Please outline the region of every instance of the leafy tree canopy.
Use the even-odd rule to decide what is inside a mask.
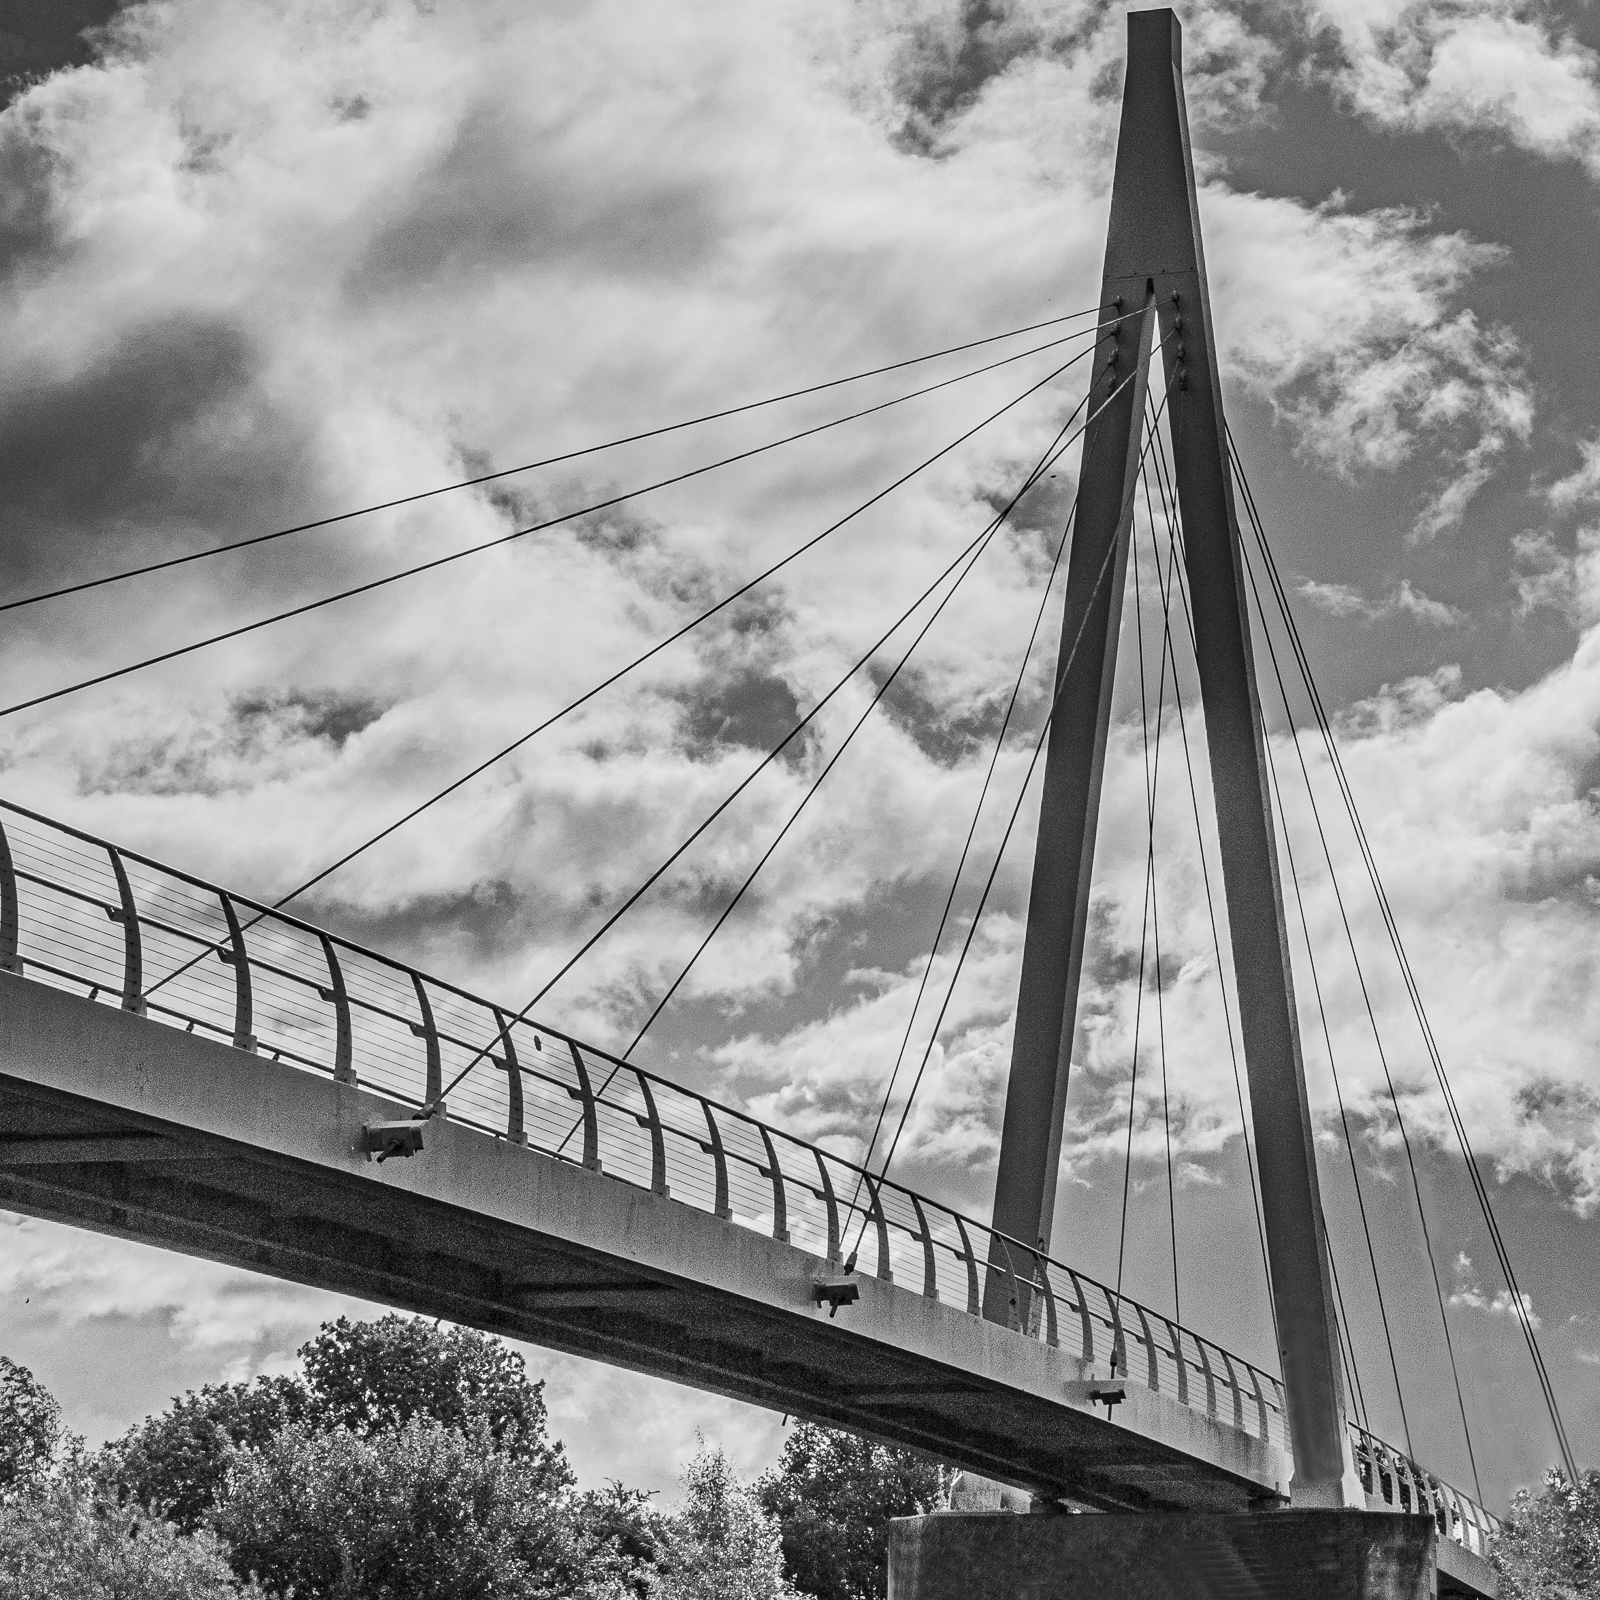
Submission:
[[[1575,1485],[1557,1468],[1546,1474],[1544,1490],[1537,1495],[1525,1489],[1516,1493],[1504,1532],[1496,1539],[1493,1560],[1501,1575],[1501,1600],[1565,1600],[1600,1592],[1600,1472],[1590,1471]]]
[[[456,1428],[482,1422],[498,1449],[540,1457],[561,1452],[547,1440],[543,1383],[529,1383],[522,1358],[496,1338],[465,1328],[445,1328],[422,1319],[391,1314],[373,1322],[353,1322],[345,1318],[327,1324],[300,1351],[314,1420],[326,1427],[342,1426],[359,1435],[400,1426],[417,1416]]]
[[[342,1428],[359,1438],[396,1429],[417,1418],[449,1428],[480,1430],[494,1449],[527,1460],[552,1490],[569,1487],[572,1479],[560,1445],[548,1439],[542,1383],[529,1383],[522,1359],[491,1336],[468,1329],[441,1327],[426,1320],[390,1315],[366,1324],[342,1318],[328,1324],[299,1350],[305,1376],[257,1378],[254,1383],[208,1386],[174,1401],[169,1410],[136,1426],[105,1451],[104,1468],[121,1493],[187,1531],[198,1527],[218,1501],[235,1450],[263,1448],[293,1424],[324,1431]]]
[[[59,1405],[27,1369],[0,1355],[0,1495],[32,1480],[51,1463],[61,1442],[62,1432]]]
[[[0,1600],[230,1600],[259,1593],[251,1585],[241,1589],[216,1538],[207,1532],[186,1536],[170,1524],[107,1497],[94,1475],[78,1460],[10,1495],[0,1517]]]
[[[947,1487],[945,1470],[920,1456],[810,1424],[800,1424],[789,1434],[777,1468],[759,1481],[760,1502],[779,1524],[786,1572],[798,1589],[822,1600],[881,1600],[887,1593],[888,1524],[893,1518],[923,1514],[935,1508]]]
[[[268,1595],[314,1600],[486,1600],[621,1594],[622,1565],[594,1547],[566,1506],[565,1482],[553,1482],[544,1462],[498,1449],[481,1418],[460,1429],[414,1415],[397,1428],[362,1436],[342,1426],[329,1430],[293,1423],[263,1448],[240,1452],[212,1523],[231,1549],[235,1572],[254,1575]]]
[[[683,1474],[684,1501],[679,1514],[669,1520],[662,1574],[653,1592],[658,1600],[789,1600],[793,1592],[785,1576],[778,1525],[764,1510],[757,1495],[739,1484],[723,1451],[706,1448],[704,1440]]]
[[[310,1401],[303,1385],[293,1378],[259,1378],[252,1384],[210,1385],[174,1401],[168,1412],[147,1419],[106,1449],[102,1469],[121,1494],[188,1532],[198,1527],[212,1507],[225,1480],[234,1447],[263,1447],[286,1425],[306,1418]]]

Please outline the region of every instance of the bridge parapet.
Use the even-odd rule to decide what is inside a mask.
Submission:
[[[531,1018],[521,1020],[489,1000],[312,924],[9,802],[0,803],[0,968],[310,1072],[372,1089],[426,1121],[438,1116],[694,1207],[817,1255],[842,1277],[859,1263],[871,1276],[979,1317],[993,1276],[1004,1289],[1013,1332],[1063,1350],[1078,1362],[1087,1392],[1114,1402],[1130,1386],[1147,1389],[1241,1433],[1289,1451],[1280,1380],[1127,1296],[927,1196]],[[1432,1509],[1441,1533],[1481,1555],[1495,1523],[1482,1509],[1372,1436],[1356,1433],[1372,1509]]]

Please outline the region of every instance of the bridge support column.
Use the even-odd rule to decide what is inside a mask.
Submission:
[[[1338,1335],[1296,1010],[1245,589],[1244,558],[1235,508],[1181,74],[1181,29],[1172,10],[1130,12],[1126,74],[1101,299],[1124,312],[1116,343],[1101,347],[1094,396],[1116,392],[1115,370],[1143,352],[1150,315],[1157,320],[1220,849],[1294,1468],[1290,1500],[1298,1508],[1364,1507],[1347,1427]],[[1065,602],[1066,622],[1048,752],[994,1204],[994,1229],[1027,1249],[1049,1247],[1084,942],[1139,437],[1139,409],[1125,417],[1113,405],[1086,436]],[[993,1321],[1028,1312],[1009,1305],[1009,1276],[992,1270],[983,1311]]]
[[[1439,1580],[1437,1532],[1431,1518],[1350,1510],[1241,1515],[1189,1514],[1026,1515],[946,1512],[891,1523],[888,1600],[1314,1600],[1433,1600],[1441,1594],[1481,1594],[1479,1587]]]

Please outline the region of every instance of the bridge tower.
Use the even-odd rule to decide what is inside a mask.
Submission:
[[[1086,430],[1031,893],[993,1217],[995,1230],[1048,1251],[1085,943],[1091,874],[1144,418],[1151,338],[1160,337],[1230,932],[1250,1092],[1268,1257],[1295,1462],[1291,1499],[1299,1507],[1365,1507],[1345,1420],[1346,1405],[1265,762],[1263,725],[1254,667],[1181,71],[1181,26],[1171,9],[1130,13],[1127,64],[1101,299],[1121,317],[1094,360],[1092,404],[1114,396]],[[991,1273],[986,1315],[1002,1322],[1010,1312],[1000,1274]]]

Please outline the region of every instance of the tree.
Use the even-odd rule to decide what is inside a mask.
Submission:
[[[0,1512],[0,1600],[204,1600],[232,1600],[258,1592],[236,1582],[225,1555],[211,1534],[185,1535],[167,1523],[107,1496],[82,1460],[73,1460],[46,1477],[36,1479],[10,1495]]]
[[[1544,1491],[1537,1496],[1525,1488],[1515,1494],[1505,1528],[1494,1543],[1493,1562],[1501,1575],[1501,1600],[1564,1600],[1600,1592],[1600,1472],[1590,1471],[1574,1486],[1558,1468],[1546,1474]]]
[[[0,1495],[5,1495],[34,1479],[51,1465],[63,1438],[59,1405],[29,1370],[0,1355]]]
[[[700,1448],[683,1473],[684,1503],[678,1514],[669,1520],[662,1575],[655,1589],[656,1600],[787,1600],[793,1593],[785,1577],[778,1525],[764,1510],[756,1494],[739,1484],[723,1451],[707,1449],[702,1438]]]
[[[777,1469],[760,1480],[758,1490],[763,1506],[779,1524],[786,1573],[797,1588],[822,1600],[881,1600],[887,1593],[888,1524],[892,1518],[922,1514],[936,1508],[947,1488],[947,1470],[919,1456],[815,1425],[802,1423],[788,1436]]]
[[[311,1600],[517,1600],[596,1593],[590,1562],[569,1503],[569,1478],[551,1472],[545,1462],[499,1449],[482,1418],[459,1429],[415,1415],[402,1425],[363,1437],[342,1426],[327,1430],[293,1423],[262,1448],[237,1451],[228,1487],[212,1522],[232,1551],[234,1571],[257,1579],[267,1594]],[[600,1572],[599,1593],[617,1594],[609,1572]]]
[[[584,1493],[577,1509],[586,1542],[593,1550],[605,1552],[620,1582],[639,1600],[644,1600],[654,1582],[670,1537],[669,1521],[650,1505],[651,1493],[626,1488],[619,1480],[610,1480],[604,1490]]]
[[[560,1444],[549,1439],[542,1383],[529,1383],[522,1359],[490,1335],[392,1314],[373,1322],[330,1321],[298,1351],[306,1376],[259,1378],[253,1383],[209,1386],[175,1399],[168,1411],[133,1428],[103,1452],[102,1467],[120,1493],[189,1532],[201,1525],[218,1501],[235,1450],[262,1448],[293,1423],[323,1430],[342,1428],[361,1438],[422,1418],[453,1429],[483,1427],[494,1449],[523,1457],[548,1475],[552,1488],[571,1482]]]
[[[171,1408],[160,1416],[148,1418],[106,1449],[101,1469],[120,1494],[189,1533],[200,1526],[222,1490],[235,1447],[263,1447],[285,1426],[306,1417],[310,1402],[303,1385],[293,1378],[272,1377],[245,1384],[207,1386],[173,1401]]]
[[[522,1358],[494,1337],[466,1328],[445,1328],[425,1320],[392,1314],[372,1322],[352,1322],[344,1317],[328,1324],[300,1350],[312,1417],[324,1427],[343,1427],[359,1435],[399,1426],[419,1416],[456,1429],[483,1422],[498,1449],[535,1455],[561,1454],[560,1446],[547,1441],[543,1383],[529,1384]]]

